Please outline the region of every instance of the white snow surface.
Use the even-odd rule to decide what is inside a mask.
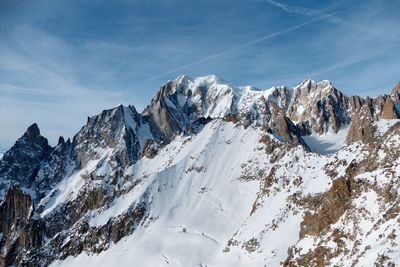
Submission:
[[[349,130],[349,126],[344,126],[336,133],[331,129],[326,133],[322,134],[322,135],[314,133],[308,136],[303,136],[303,139],[306,143],[311,149],[313,151],[317,152],[321,154],[328,154],[335,153],[346,145],[346,138]]]
[[[72,166],[67,173],[72,174],[69,175],[58,184],[46,197],[41,200],[39,205],[44,205],[45,208],[40,215],[41,217],[45,216],[55,209],[59,205],[66,202],[68,200],[74,199],[77,195],[80,189],[84,185],[84,181],[81,175],[87,170],[85,169],[77,172],[73,172]],[[87,168],[94,168],[92,163]]]
[[[380,119],[379,121],[375,121],[374,124],[377,130],[377,133],[381,136],[389,130],[392,126],[398,122],[400,122],[400,119]]]

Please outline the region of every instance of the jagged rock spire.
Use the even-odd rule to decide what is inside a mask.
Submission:
[[[0,166],[0,177],[2,177],[19,182],[28,187],[32,183],[36,176],[40,162],[50,154],[52,149],[49,145],[47,139],[40,135],[40,131],[38,125],[35,123],[28,127],[26,131],[21,138],[19,138],[13,146],[5,153]],[[18,164],[14,163],[18,162]]]

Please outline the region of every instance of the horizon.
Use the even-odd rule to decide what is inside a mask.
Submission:
[[[48,0],[0,4],[0,58],[0,109],[1,115],[0,152],[8,149],[25,131],[28,126],[36,122],[51,145],[55,145],[59,136],[72,137],[84,124],[87,118],[119,104],[135,106],[138,111],[142,111],[163,83],[182,74],[195,77],[213,74],[237,86],[251,85],[263,90],[282,85],[293,87],[301,83],[307,77],[320,81],[326,79],[346,95],[375,96],[389,94],[394,86],[399,82],[400,56],[397,52],[400,46],[400,30],[397,26],[400,20],[397,15],[400,3],[381,0],[371,1],[337,2],[308,0],[300,2],[267,0],[239,1],[232,3],[228,1],[194,1],[189,3],[179,0],[167,1],[118,1],[112,2],[98,0],[88,3],[81,0],[52,2]]]

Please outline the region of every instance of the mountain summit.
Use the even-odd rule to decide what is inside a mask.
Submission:
[[[307,79],[294,88],[279,86],[264,90],[249,86],[235,86],[213,75],[201,77],[180,76],[163,85],[141,114],[132,106],[119,106],[88,118],[87,122],[71,140],[60,137],[58,145],[52,148],[41,134],[38,125],[32,124],[0,161],[0,249],[0,266],[130,266],[134,263],[143,266],[395,266],[400,256],[399,198],[400,156],[400,99],[395,88],[391,94],[374,97],[347,96],[326,79],[320,82]]]

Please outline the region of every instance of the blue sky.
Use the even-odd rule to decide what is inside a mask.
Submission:
[[[110,1],[60,0],[16,1],[0,1],[0,151],[9,148],[31,123],[37,122],[43,134],[54,144],[60,134],[71,138],[85,122],[87,117],[120,104],[134,104],[139,111],[144,108],[161,85],[181,74],[196,76],[214,74],[236,85],[254,85],[261,88],[268,88],[275,85],[297,86],[307,75],[316,80],[329,79],[338,88],[349,95],[376,95],[389,92],[400,79],[400,18],[398,14],[400,2],[395,0],[357,1],[334,1],[244,0],[226,1],[206,0],[198,1],[176,0]]]

